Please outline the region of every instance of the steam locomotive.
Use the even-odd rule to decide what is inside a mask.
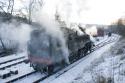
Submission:
[[[36,29],[31,32],[31,37],[28,43],[28,58],[32,67],[37,71],[43,72],[47,72],[48,74],[52,74],[54,71],[56,67],[63,67],[69,64],[74,60],[78,60],[81,56],[82,57],[88,53],[88,51],[91,51],[92,45],[92,41],[90,39],[89,35],[86,34],[82,35],[79,36],[76,31],[70,30],[72,29],[64,28],[64,27],[60,29],[64,35],[65,42],[62,42],[62,40],[60,38],[52,36],[52,35],[47,33],[45,29]]]

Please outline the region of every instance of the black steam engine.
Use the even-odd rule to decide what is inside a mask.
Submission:
[[[31,65],[35,70],[43,72],[48,72],[50,74],[54,71],[57,66],[63,67],[71,63],[75,60],[77,60],[81,57],[85,56],[88,52],[91,52],[92,44],[91,40],[90,39],[89,35],[85,34],[79,36],[76,31],[74,31],[70,29],[62,27],[61,30],[64,35],[64,38],[65,42],[61,42],[63,41],[59,38],[55,37],[50,34],[46,33],[46,30],[44,29],[36,29],[32,31],[30,41],[28,43],[28,57]]]

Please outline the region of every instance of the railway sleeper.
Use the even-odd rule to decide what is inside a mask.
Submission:
[[[11,72],[6,70],[0,72],[0,76],[3,80],[4,79],[11,76]]]
[[[18,74],[18,70],[16,69],[10,69],[8,70],[9,69],[0,71],[0,76],[3,80],[4,79],[11,76],[13,73],[14,75]]]
[[[10,70],[11,74],[16,74],[14,75],[18,74],[18,70],[11,70],[11,72]]]

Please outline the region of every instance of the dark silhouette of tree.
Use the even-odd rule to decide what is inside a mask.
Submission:
[[[28,11],[28,15],[29,13],[28,20],[29,18],[29,23],[31,23],[32,19],[32,13],[35,8],[37,8],[38,5],[42,7],[43,4],[42,0],[30,0],[29,5],[28,9],[27,7]]]
[[[1,12],[4,12],[4,13],[10,13],[11,14],[13,13],[13,9],[14,9],[14,0],[9,0],[7,2],[3,0],[3,1],[0,1],[0,10],[1,10]],[[8,3],[7,3],[8,2]]]
[[[124,37],[125,37],[125,18],[120,18],[117,23],[117,29],[118,33]]]
[[[10,0],[8,1],[9,3],[7,10],[7,14],[8,13],[12,14],[13,13],[14,1],[15,0]]]
[[[0,41],[2,45],[2,47],[5,51],[6,49],[6,48],[1,38],[0,37]]]

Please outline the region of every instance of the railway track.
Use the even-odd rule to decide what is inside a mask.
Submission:
[[[85,56],[85,57],[75,62],[71,63],[72,64],[58,72],[51,77],[55,77],[53,78],[49,77],[52,79],[50,80],[54,79],[58,78],[58,77],[66,72],[74,67],[81,62],[87,58],[87,56]],[[98,49],[104,46],[105,45],[109,44],[110,43],[114,42],[114,39],[116,42],[116,38],[111,39],[113,38],[109,39],[108,41],[104,42],[102,43],[104,44],[98,43],[100,44],[96,44],[98,45]],[[38,83],[41,82],[42,83],[42,81],[48,77],[50,76],[46,76],[46,77],[40,79],[34,82],[34,83]],[[96,48],[93,50],[97,50],[97,48]]]
[[[24,62],[27,58],[19,58],[21,59],[14,60],[10,62],[3,64],[0,65],[0,70],[13,66]]]
[[[22,83],[27,81],[28,83],[30,80],[30,83],[36,83],[40,82],[45,79],[49,77],[52,77],[46,74],[40,74],[40,73],[35,71],[31,68],[29,64],[25,64],[24,63],[24,67],[27,67],[25,65],[28,65],[28,71],[21,73],[20,74],[21,71],[19,71],[19,74],[18,75],[14,75],[11,77],[4,79],[0,79],[1,80],[3,81],[0,81],[2,83],[9,83],[13,82],[18,83]],[[57,78],[58,77],[69,70],[70,69],[77,65],[78,64],[82,61],[84,60],[81,59],[75,62],[71,63],[71,65],[67,66],[67,67],[60,70],[60,69],[55,72],[55,74],[51,75]],[[117,39],[114,37],[112,37],[107,40],[99,43],[92,49],[95,50],[104,46],[105,45],[115,41],[118,39],[118,36]],[[16,58],[17,62],[15,61],[16,62],[7,66],[6,64],[6,67],[5,66],[1,66],[0,64],[0,68],[1,68],[11,67],[13,65],[17,65],[23,61],[23,59],[17,60]],[[88,56],[84,57],[85,58]],[[22,70],[24,68],[21,69]]]
[[[113,37],[108,38],[108,41],[103,42],[105,41],[99,43],[94,47],[92,49],[96,50],[96,49],[104,46],[105,45],[117,40],[118,38],[119,40],[119,36],[114,35]]]
[[[13,69],[13,68],[18,70],[18,74],[15,74],[14,76],[14,74],[9,77],[4,79],[1,81],[0,82],[1,83],[10,83],[16,81],[18,79],[20,79],[27,76],[28,75],[35,73],[37,71],[33,71],[35,70],[29,66],[31,65],[23,63],[21,64],[19,64],[15,66],[12,68],[13,67],[9,68],[10,70]]]
[[[1,60],[0,61],[0,65],[10,62],[21,59],[26,57],[26,53],[22,53],[18,55],[15,54],[13,55],[0,58]]]

